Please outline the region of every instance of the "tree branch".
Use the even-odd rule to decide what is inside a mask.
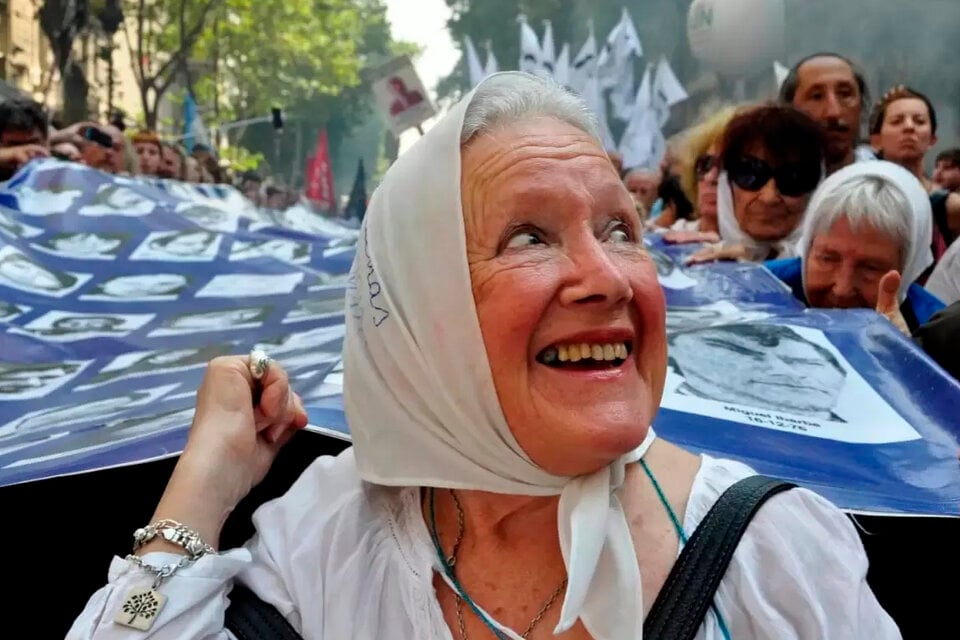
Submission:
[[[192,49],[203,30],[209,13],[216,6],[220,4],[223,0],[208,0],[201,10],[197,21],[185,36],[182,30],[180,36],[180,46],[176,53],[167,60],[153,77],[159,78],[171,72],[173,68],[184,64]],[[159,86],[169,87],[172,82],[169,78]],[[185,13],[185,6],[186,0],[181,0],[181,11]],[[185,26],[185,16],[181,16],[181,26]]]

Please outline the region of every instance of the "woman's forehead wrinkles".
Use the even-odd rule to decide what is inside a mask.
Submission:
[[[581,157],[595,157],[607,161],[607,157],[589,138],[573,135],[559,135],[548,138],[544,136],[528,136],[515,141],[503,140],[503,145],[508,147],[504,152],[497,149],[484,150],[485,156],[470,172],[470,181],[478,185],[486,184],[494,180],[506,171],[526,162],[548,160],[569,160]]]

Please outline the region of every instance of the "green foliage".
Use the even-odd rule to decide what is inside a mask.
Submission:
[[[235,173],[239,173],[258,169],[265,159],[262,153],[252,153],[244,147],[236,146],[227,146],[220,149],[220,157],[229,162],[230,169]]]

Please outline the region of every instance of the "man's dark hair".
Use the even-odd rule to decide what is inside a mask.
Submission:
[[[239,179],[241,185],[251,182],[262,183],[263,179],[261,175],[254,171],[250,170],[251,171],[246,171],[240,174]]]
[[[779,101],[785,104],[793,104],[799,84],[799,70],[802,65],[814,59],[823,57],[841,60],[849,66],[853,74],[859,89],[861,98],[861,107],[865,107],[869,102],[869,92],[863,72],[850,60],[844,56],[833,52],[819,52],[807,56],[798,61],[789,71],[780,88]]]
[[[927,108],[933,135],[936,134],[938,125],[937,114],[931,101],[926,95],[905,85],[897,85],[885,93],[874,107],[870,117],[870,135],[880,134],[887,110],[890,104],[903,99],[918,99],[924,102]]]
[[[947,162],[954,167],[960,167],[960,148],[951,148],[941,152],[936,156],[935,163]]]
[[[29,132],[35,130],[39,130],[44,141],[48,136],[46,116],[40,104],[28,99],[16,98],[0,102],[0,136],[7,131],[13,130]]]
[[[706,332],[724,332],[753,341],[759,346],[769,349],[779,346],[780,342],[786,340],[803,343],[812,347],[819,355],[839,372],[844,375],[848,374],[833,354],[822,346],[803,337],[790,327],[779,325],[758,323],[754,324],[742,323],[731,323],[674,332],[668,336],[668,344],[673,344],[677,336]]]
[[[825,137],[822,127],[808,115],[791,106],[770,103],[741,112],[730,121],[723,135],[721,143],[721,162],[723,166],[728,166],[746,154],[756,145],[761,145],[766,151],[768,162],[775,167],[789,161],[805,165],[821,166],[825,160]]]

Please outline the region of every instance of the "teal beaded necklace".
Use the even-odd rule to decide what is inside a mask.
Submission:
[[[444,555],[437,532],[435,513],[435,502],[434,489],[429,488],[429,501],[430,533],[440,565],[453,587],[456,596],[466,603],[470,609],[484,624],[498,640],[510,640],[503,633],[473,601],[462,586],[456,576],[453,566]],[[651,482],[661,503],[665,508],[683,547],[687,544],[688,538],[676,514],[673,510],[663,491],[655,477],[645,461],[641,459],[640,464]],[[714,602],[711,606],[716,616],[718,625],[724,640],[732,640],[725,621]]]

